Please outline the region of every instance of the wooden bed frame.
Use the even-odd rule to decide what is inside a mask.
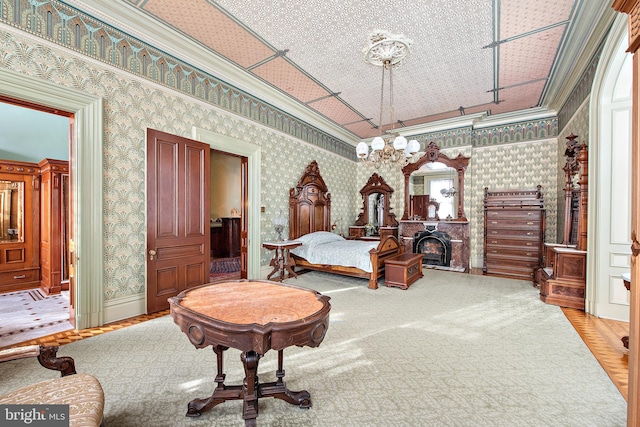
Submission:
[[[328,192],[327,186],[322,178],[316,161],[314,160],[306,168],[296,187],[290,189],[289,206],[289,238],[292,240],[315,231],[331,231],[330,215],[331,201],[331,196]],[[369,289],[378,289],[378,279],[384,275],[384,260],[402,253],[403,249],[399,244],[398,240],[393,236],[384,236],[376,248],[369,251],[373,269],[372,273],[353,267],[319,264],[313,264],[302,258],[292,254],[297,267],[304,269],[313,270],[369,279]]]

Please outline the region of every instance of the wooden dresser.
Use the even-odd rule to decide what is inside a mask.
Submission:
[[[497,275],[521,279],[533,280],[535,271],[541,260],[544,241],[545,219],[544,201],[539,185],[536,190],[510,190],[490,191],[485,187],[484,194],[484,274]]]
[[[240,223],[241,217],[226,217],[221,219],[222,222],[211,224],[211,233],[210,237],[211,241],[211,256],[215,258],[219,258],[236,257],[240,256]]]

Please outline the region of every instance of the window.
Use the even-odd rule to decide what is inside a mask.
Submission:
[[[454,209],[453,211],[455,197],[443,197],[440,190],[447,190],[453,186],[453,180],[448,178],[445,179],[431,179],[429,182],[429,194],[431,199],[437,201],[439,204],[439,208],[438,215],[440,219],[445,219],[448,217],[454,218]]]

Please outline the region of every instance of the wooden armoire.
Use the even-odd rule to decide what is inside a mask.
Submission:
[[[70,226],[69,209],[69,167],[67,161],[45,159],[38,163],[23,162],[8,160],[0,160],[0,293],[28,289],[39,288],[47,294],[54,294],[68,288],[68,231]]]
[[[58,293],[62,290],[68,290],[68,274],[67,270],[68,250],[68,234],[69,220],[68,215],[69,167],[67,161],[48,159],[43,159],[38,165],[40,169],[41,188],[40,207],[41,214],[40,241],[41,289],[48,294]]]

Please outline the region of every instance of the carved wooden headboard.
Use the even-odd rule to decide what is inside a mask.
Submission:
[[[303,235],[317,231],[330,231],[330,222],[331,196],[323,179],[320,174],[317,162],[314,159],[306,168],[295,188],[290,188],[289,207],[289,239],[295,239]]]

